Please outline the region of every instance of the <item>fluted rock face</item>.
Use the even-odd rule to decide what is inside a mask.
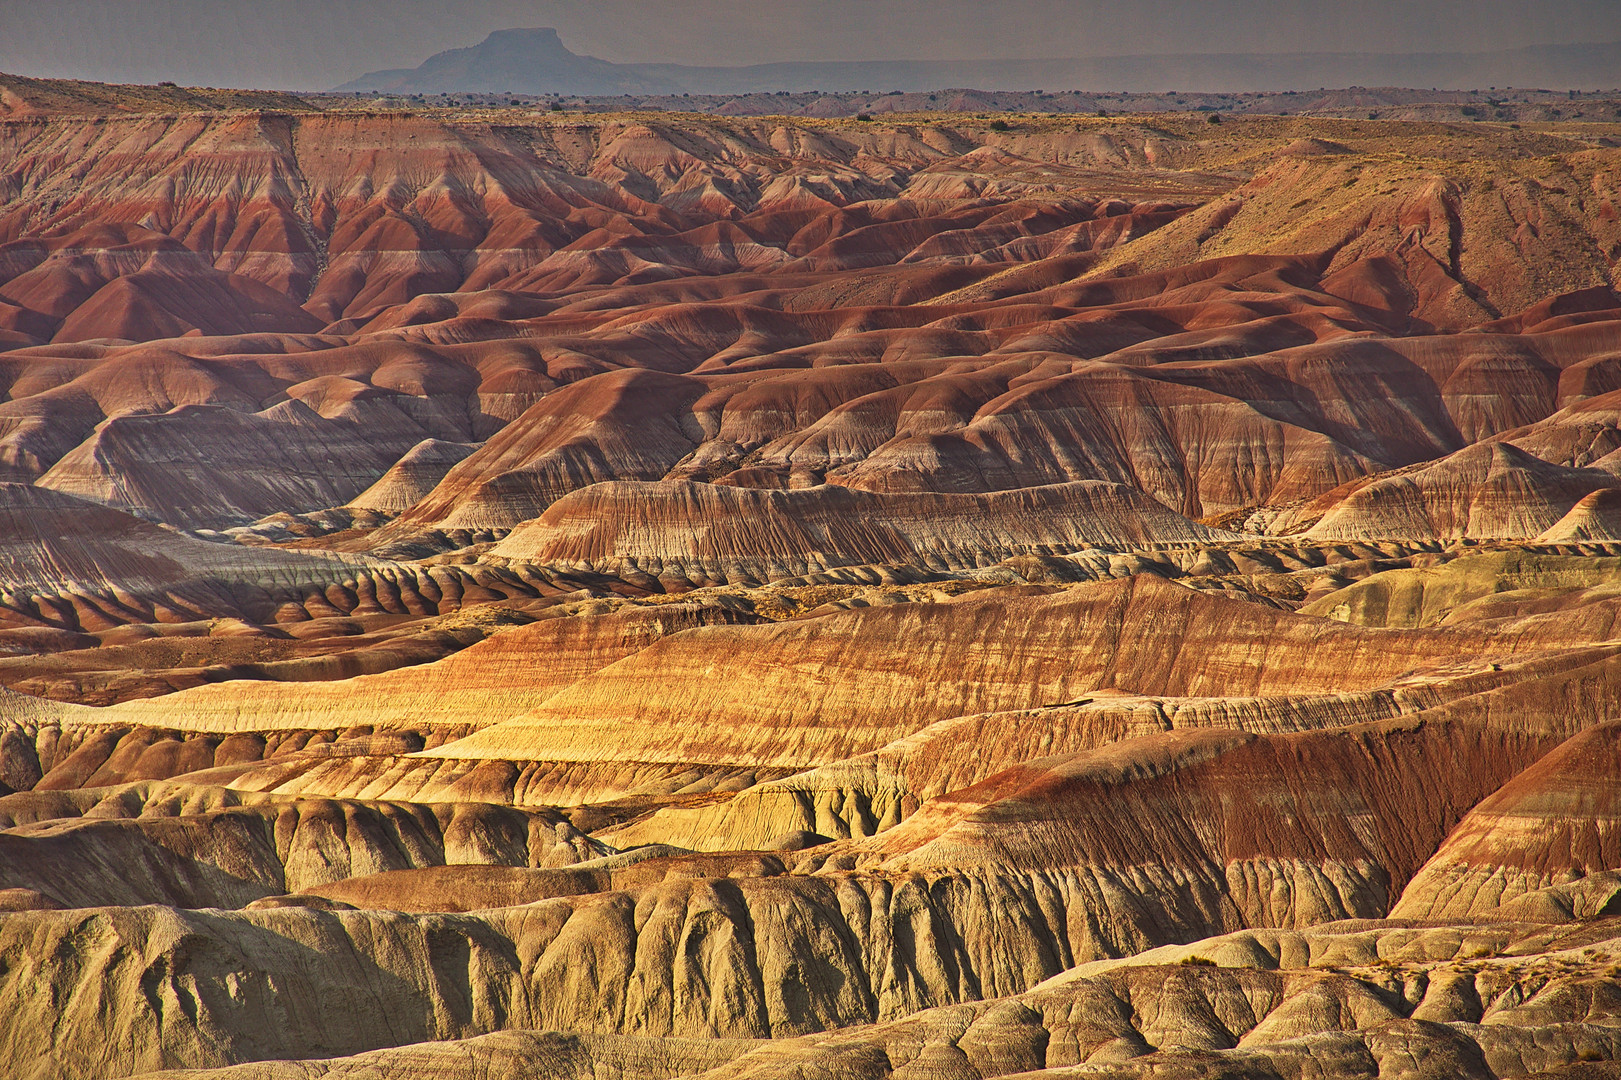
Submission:
[[[1528,1075],[1528,1068],[1615,1053],[1603,986],[1614,951],[1614,923],[1584,927],[1549,942],[1546,926],[1440,924],[1422,929],[1364,921],[1308,930],[1243,931],[1126,960],[1093,962],[993,1002],[962,1003],[971,955],[959,952],[946,969],[915,966],[913,948],[943,944],[930,930],[935,907],[915,888],[870,896],[870,922],[853,936],[817,939],[816,922],[863,898],[861,885],[777,888],[770,881],[670,882],[641,895],[563,899],[467,916],[289,909],[227,913],[153,909],[9,914],[3,926],[7,943],[75,941],[82,959],[69,975],[61,949],[42,968],[76,990],[59,1027],[73,1033],[100,1008],[117,1017],[116,1042],[57,1040],[35,1075],[105,1070],[125,1052],[142,1068],[284,1056],[300,1043],[340,1056],[381,1044],[485,1037],[459,1048],[426,1046],[304,1066],[268,1064],[226,1072],[226,1076],[374,1075],[358,1068],[456,1067],[457,1056],[485,1068],[484,1051],[535,1067],[558,1051],[558,1029],[582,1032],[563,1043],[589,1062],[640,1061],[648,1073],[732,1063],[715,1075],[775,1075],[795,1066],[882,1077],[910,1062],[978,1060],[977,1076],[1092,1062],[1124,1077],[1203,1049],[1193,1061],[1214,1076],[1233,1061],[1320,1059],[1327,1074],[1379,1076],[1378,1059],[1410,1053],[1492,1065],[1491,1075]],[[804,934],[821,959],[820,978],[778,968],[748,946],[752,932]],[[868,942],[893,950],[893,964],[865,972],[855,951]],[[1550,945],[1572,951],[1553,978],[1538,961]],[[818,1036],[804,1030],[864,1020],[865,1025]],[[20,989],[13,973],[4,983],[9,998]],[[957,948],[982,945],[970,932]],[[1345,1072],[1346,1057],[1369,1066]],[[579,996],[547,994],[561,984]],[[30,1009],[21,1020],[51,1022]]]
[[[0,85],[0,550],[0,1074],[41,1079],[201,1074],[225,1078],[756,1077],[1581,1077],[1614,1071],[1621,901],[1616,720],[1621,712],[1621,295],[1616,138],[1605,121],[1459,125],[1309,118],[881,116],[872,121],[376,108],[178,88],[62,90],[63,115]],[[145,103],[119,116],[84,112],[122,95]]]
[[[191,907],[238,908],[265,897],[306,890],[350,878],[410,867],[455,864],[556,866],[594,858],[604,850],[556,815],[469,804],[435,806],[319,800],[244,799],[225,791],[179,791],[154,784],[116,789],[74,822],[38,821],[40,798],[16,793],[0,811],[7,821],[4,889],[28,891],[49,907],[93,907],[149,903]]]

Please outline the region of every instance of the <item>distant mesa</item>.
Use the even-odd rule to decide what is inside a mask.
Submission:
[[[555,28],[497,30],[476,47],[447,50],[431,57],[417,68],[371,72],[336,89],[340,91],[376,91],[418,93],[453,92],[484,92],[602,94],[665,92],[677,89],[673,83],[640,73],[636,65],[621,65],[572,53],[564,46]]]

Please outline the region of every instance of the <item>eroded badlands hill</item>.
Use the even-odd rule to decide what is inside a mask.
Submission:
[[[1436,124],[1266,117],[884,115],[873,121],[449,110],[300,112],[275,100],[89,88],[0,120],[0,1052],[0,1073],[26,1077],[950,1077],[1597,1077],[1621,1060],[1621,291],[1621,130],[1608,123]]]

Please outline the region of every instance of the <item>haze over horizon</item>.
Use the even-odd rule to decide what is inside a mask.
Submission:
[[[1145,0],[1106,4],[1096,0],[1011,0],[992,9],[971,0],[807,3],[704,0],[655,5],[643,0],[613,0],[591,4],[570,0],[475,0],[449,5],[417,0],[284,0],[270,5],[231,0],[61,0],[47,7],[0,0],[0,71],[32,76],[149,83],[167,79],[189,84],[315,90],[328,88],[375,69],[411,67],[442,50],[475,45],[493,30],[525,26],[555,26],[572,52],[618,62],[734,66],[789,61],[1017,59],[1232,53],[1373,53],[1486,52],[1532,45],[1621,41],[1621,6],[1604,0],[1562,0],[1535,4],[1520,0],[1436,0],[1415,11],[1412,4],[1379,0],[1348,6],[1323,0]]]

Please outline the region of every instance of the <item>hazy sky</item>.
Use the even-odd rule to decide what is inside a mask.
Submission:
[[[572,51],[616,61],[735,65],[781,60],[841,60],[1064,57],[1156,53],[1350,51],[1404,52],[1485,51],[1530,44],[1621,41],[1620,0],[994,0],[386,0],[0,0],[0,72],[130,82],[176,81],[204,85],[323,89],[377,68],[413,67],[435,51],[474,44],[495,28],[554,25]]]

